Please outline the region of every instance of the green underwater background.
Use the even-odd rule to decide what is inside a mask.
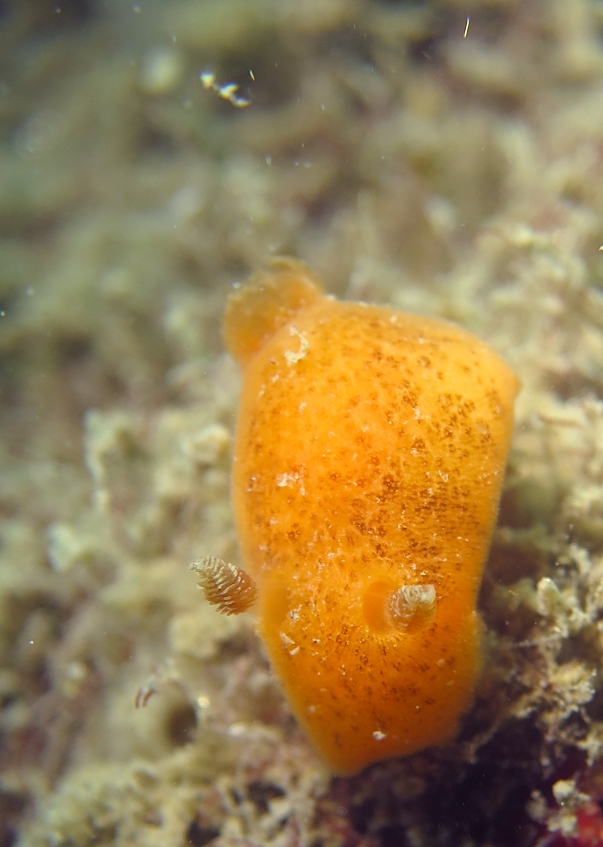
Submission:
[[[600,847],[603,839],[603,2],[596,0],[231,0],[0,0],[0,847]],[[296,725],[268,666],[250,614],[224,618],[203,601],[188,563],[207,554],[239,562],[229,498],[229,470],[240,377],[221,340],[220,327],[227,293],[274,254],[305,260],[335,295],[453,320],[489,342],[515,370],[522,384],[499,521],[480,594],[485,660],[474,704],[450,745],[372,766],[354,778],[332,778]]]

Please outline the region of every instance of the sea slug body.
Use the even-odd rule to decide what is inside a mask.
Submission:
[[[495,521],[511,433],[517,379],[499,356],[467,331],[447,323],[360,303],[340,302],[326,295],[305,265],[291,259],[278,259],[230,296],[223,331],[227,347],[243,368],[243,383],[234,452],[232,497],[245,575],[238,605],[236,573],[227,569],[221,576],[215,559],[197,563],[208,598],[219,605],[219,584],[228,585],[229,595],[221,606],[229,613],[254,605],[260,635],[295,715],[333,771],[348,775],[379,759],[404,755],[451,738],[471,702],[480,666],[481,623],[475,607],[482,571]]]

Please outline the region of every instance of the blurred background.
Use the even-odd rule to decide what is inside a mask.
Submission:
[[[211,845],[215,847],[532,847],[594,847],[603,843],[601,742],[603,738],[603,402],[603,4],[598,0],[87,0],[1,0],[0,25],[0,847]],[[252,617],[223,618],[202,602],[187,564],[202,554],[238,559],[229,503],[229,465],[240,377],[221,344],[220,321],[228,291],[273,254],[305,260],[334,294],[455,320],[493,344],[522,378],[516,430],[499,523],[479,602],[484,623],[484,670],[475,703],[454,744],[375,767],[352,779],[332,779],[295,726],[255,637]]]

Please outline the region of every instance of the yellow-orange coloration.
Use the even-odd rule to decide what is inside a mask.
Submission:
[[[511,434],[517,380],[505,363],[482,342],[457,326],[376,306],[338,301],[325,295],[304,264],[281,258],[230,297],[223,331],[229,349],[245,369],[233,464],[233,502],[244,567],[257,584],[258,629],[295,715],[335,773],[350,774],[376,760],[410,753],[450,738],[470,703],[480,665],[480,621],[475,608],[482,570],[494,524]]]

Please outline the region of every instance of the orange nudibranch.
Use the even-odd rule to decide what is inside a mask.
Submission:
[[[227,347],[243,368],[243,384],[234,451],[232,495],[243,566],[240,604],[235,567],[220,575],[229,595],[221,606],[228,614],[254,604],[259,631],[276,674],[302,727],[335,773],[350,774],[377,760],[404,755],[453,738],[460,717],[471,704],[480,665],[481,622],[476,611],[476,599],[495,521],[512,430],[517,379],[502,359],[477,337],[449,323],[363,303],[341,302],[323,293],[320,283],[302,262],[278,258],[230,296],[223,331]],[[214,558],[196,565],[205,580],[206,593],[215,604],[221,589]]]

